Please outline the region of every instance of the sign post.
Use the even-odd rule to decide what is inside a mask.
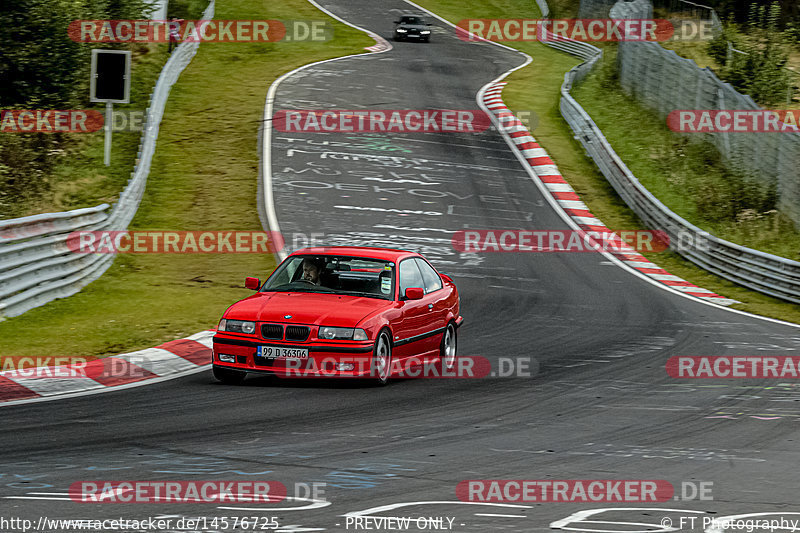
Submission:
[[[110,161],[113,117],[113,103],[129,103],[130,89],[131,51],[92,49],[90,88],[90,102],[106,102],[106,112],[104,120],[105,131],[104,164],[109,167]]]

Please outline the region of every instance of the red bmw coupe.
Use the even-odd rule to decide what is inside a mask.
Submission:
[[[234,304],[225,311],[213,340],[213,375],[224,383],[240,383],[248,373],[267,373],[287,377],[352,377],[369,378],[381,385],[411,365],[425,365],[446,372],[452,370],[456,364],[457,330],[463,319],[458,312],[460,304],[457,289],[451,277],[437,272],[419,253],[393,249],[358,247],[303,248],[289,255],[262,284],[258,278],[246,278],[245,286],[258,292]]]

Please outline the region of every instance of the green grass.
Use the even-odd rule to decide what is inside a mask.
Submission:
[[[593,212],[610,228],[621,230],[646,229],[643,224],[619,197],[575,139],[573,133],[560,114],[558,105],[563,75],[580,61],[572,56],[556,51],[536,42],[506,42],[505,44],[530,54],[535,60],[527,67],[515,72],[506,79],[508,83],[503,92],[504,101],[512,110],[537,112],[539,124],[532,133],[557,163],[562,174]],[[645,254],[648,258],[675,275],[722,295],[742,302],[731,307],[765,316],[800,323],[800,307],[741,287],[700,269],[671,252]],[[486,0],[465,4],[458,0],[417,0],[420,4],[453,22],[468,18],[538,18],[539,14],[534,3],[528,0]],[[561,0],[552,7],[556,16],[574,16],[570,2]],[[643,128],[638,123],[635,128],[628,124],[627,137],[641,137],[650,143],[659,143],[658,139],[642,135]],[[594,94],[597,100],[605,100],[605,93],[599,92]],[[625,130],[624,125],[620,123],[613,127]],[[619,102],[623,109],[631,103]]]
[[[283,2],[250,2],[246,0],[230,0],[217,3],[216,19],[327,19],[335,25],[335,40],[325,43],[204,43],[173,89],[166,109],[144,198],[131,229],[190,230],[261,230],[256,208],[258,172],[257,136],[268,86],[283,73],[310,62],[361,52],[375,42],[361,32],[332,20],[303,0],[287,0]],[[97,357],[144,348],[215,326],[226,306],[251,293],[242,287],[245,275],[266,276],[274,267],[273,256],[249,254],[169,254],[165,255],[120,255],[107,273],[78,294],[51,303],[0,323],[0,356],[38,356]]]

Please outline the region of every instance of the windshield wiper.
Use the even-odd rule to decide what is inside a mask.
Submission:
[[[382,295],[370,292],[356,291],[339,291],[338,294],[343,294],[359,296],[377,298],[386,299],[386,297]]]
[[[326,294],[334,292],[333,290],[325,287],[291,287],[283,286],[279,288],[275,288],[265,289],[261,292],[297,292],[320,293],[324,293]]]

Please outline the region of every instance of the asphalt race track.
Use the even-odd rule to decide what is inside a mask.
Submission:
[[[357,531],[346,516],[442,517],[444,530],[528,532],[560,527],[609,532],[660,531],[663,517],[670,517],[677,529],[681,516],[714,517],[758,513],[790,518],[797,509],[797,450],[800,439],[800,386],[775,380],[676,380],[665,374],[666,359],[679,355],[799,355],[800,329],[732,312],[666,291],[592,253],[532,254],[503,253],[461,254],[451,247],[452,231],[464,229],[570,229],[546,201],[498,131],[478,133],[329,134],[272,132],[271,146],[274,204],[283,235],[322,234],[325,243],[399,246],[421,251],[439,268],[453,276],[459,287],[465,324],[459,331],[459,355],[486,356],[492,363],[530,361],[530,375],[476,379],[406,379],[381,388],[349,383],[279,380],[251,376],[241,387],[216,384],[210,371],[145,387],[1,409],[0,503],[4,515],[28,518],[108,518],[249,516],[276,517],[280,531]],[[447,26],[436,20],[431,44],[395,42],[393,51],[326,62],[285,79],[277,89],[275,109],[477,109],[476,94],[487,83],[526,60],[522,55],[491,44],[461,42]],[[472,479],[566,480],[571,479],[668,480],[680,498],[658,504],[585,503],[467,504],[456,499],[457,483]],[[156,504],[74,503],[67,494],[71,483],[84,480],[272,480],[285,484],[293,498],[278,504]],[[394,16],[410,7],[400,0],[340,0],[322,5],[344,19],[389,38]],[[711,499],[680,499],[682,483],[712,482]],[[295,484],[325,483],[315,504]],[[588,509],[604,510],[583,525],[574,523]]]

